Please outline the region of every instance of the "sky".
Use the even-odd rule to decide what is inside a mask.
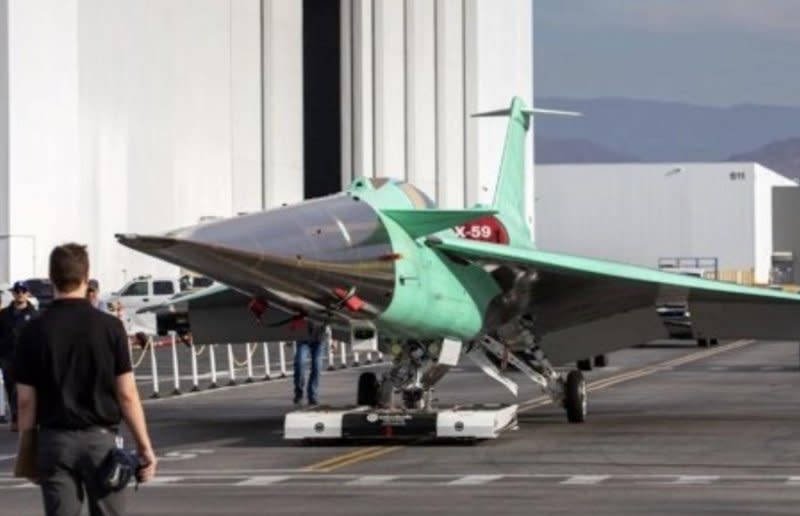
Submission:
[[[534,0],[534,79],[536,96],[599,97],[623,97],[686,102],[703,105],[726,106],[745,103],[792,106],[800,106],[800,0]]]

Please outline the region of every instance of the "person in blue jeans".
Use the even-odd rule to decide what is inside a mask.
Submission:
[[[294,402],[297,406],[302,403],[304,393],[305,375],[305,364],[310,355],[310,373],[308,377],[307,390],[308,401],[309,405],[318,405],[319,381],[322,364],[322,358],[326,347],[330,341],[330,328],[326,325],[318,325],[308,322],[307,327],[308,336],[302,339],[297,340],[294,361]]]

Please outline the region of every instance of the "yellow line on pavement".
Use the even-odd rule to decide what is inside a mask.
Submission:
[[[662,363],[649,366],[620,375],[596,381],[589,386],[590,390],[595,390],[638,378],[668,369],[693,362],[742,347],[753,342],[748,340],[739,340],[713,349],[696,352],[689,355],[676,358]]]
[[[756,341],[749,340],[740,340],[708,350],[704,350],[656,364],[595,381],[588,384],[587,391],[594,391],[598,390],[653,374],[664,370],[696,361],[725,352],[740,348]],[[520,413],[552,403],[549,397],[545,396],[541,396],[521,404],[518,413]]]
[[[588,392],[598,390],[653,374],[674,367],[696,361],[725,352],[740,348],[756,341],[749,340],[739,340],[707,350],[700,351],[684,356],[598,380],[590,383],[587,387]],[[373,446],[352,451],[324,460],[303,468],[305,471],[329,472],[383,456],[404,449],[406,445],[384,446]],[[518,414],[553,403],[549,396],[541,396],[519,404]]]
[[[316,471],[329,472],[382,456],[398,451],[405,448],[405,445],[395,445],[397,446],[381,447],[374,448],[370,451],[336,462],[325,467],[324,468],[315,470]],[[370,450],[369,448],[365,450]]]
[[[306,467],[305,469],[311,471],[324,471],[329,467],[334,466],[339,462],[340,462],[379,450],[384,449],[381,447],[374,446],[372,447],[362,448],[346,453],[334,456],[334,457],[318,462]]]

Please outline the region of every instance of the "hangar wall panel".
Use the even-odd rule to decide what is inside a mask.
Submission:
[[[343,62],[341,91],[342,97],[343,145],[348,147],[349,151],[343,152],[342,175],[342,185],[346,186],[356,177],[375,177],[374,129],[373,46],[373,2],[369,0],[341,0],[342,12],[341,16],[342,26],[341,30]]]
[[[260,109],[261,104],[260,21],[260,6],[257,0],[234,1],[229,2],[230,14],[230,47],[231,71],[230,75],[231,87],[230,99],[231,105],[231,155],[232,207],[235,212],[258,211],[262,206],[261,116]]]
[[[175,275],[176,268],[119,246],[112,236],[118,232],[156,232],[196,223],[200,217],[229,215],[261,208],[261,195],[258,1],[230,2],[182,0],[162,4],[96,0],[81,0],[79,26],[81,177],[92,186],[94,213],[83,213],[84,223],[92,226],[89,244],[107,290],[118,287],[124,277],[144,272]]]
[[[511,0],[503,2],[503,8],[498,8],[497,3],[478,0],[465,0],[465,109],[467,115],[477,112],[508,107],[512,96],[521,96],[529,106],[533,101],[533,47],[531,27],[532,17],[532,2],[525,0]],[[466,116],[466,204],[471,205],[477,202],[488,203],[492,201],[504,141],[506,118],[477,119]],[[534,181],[528,175],[525,198],[531,200],[527,208],[528,223],[533,226],[533,215]],[[532,171],[533,133],[529,133],[526,161],[526,170]]]
[[[264,189],[265,207],[272,207],[300,201],[304,198],[303,182],[303,81],[302,54],[303,50],[302,29],[302,2],[289,2],[282,0],[262,0],[264,36],[263,61],[263,117]]]
[[[9,274],[9,251],[10,239],[9,216],[10,212],[8,203],[9,195],[9,124],[8,111],[9,107],[8,84],[8,0],[1,0],[0,5],[0,282],[8,282]]]
[[[370,3],[359,0],[343,0],[342,42],[344,66],[342,84],[343,145],[348,149],[343,154],[343,185],[360,175],[388,176],[412,181],[443,206],[458,207],[492,199],[506,125],[503,119],[474,122],[467,116],[475,111],[508,106],[512,96],[520,95],[530,103],[533,96],[532,35],[532,3],[527,0],[509,0],[501,10],[494,3],[475,0],[456,1],[380,0]],[[532,220],[533,181],[528,181],[529,216]],[[369,82],[370,66],[374,67],[374,82]],[[529,156],[527,162],[530,171],[533,159]]]
[[[436,130],[437,122],[436,99],[436,48],[435,43],[436,3],[429,0],[406,0],[405,6],[406,32],[405,36],[407,61],[405,77],[407,101],[405,105],[406,109],[406,148],[407,170],[406,179],[426,192],[433,198],[437,198],[436,151]]]
[[[464,99],[464,28],[463,23],[454,23],[453,20],[463,20],[463,3],[446,0],[435,0],[436,40],[435,69],[436,115],[436,144],[437,200],[440,206],[448,208],[459,208],[465,206],[465,157],[464,126],[465,122]]]
[[[175,274],[176,268],[120,247],[112,236],[118,232],[157,232],[197,222],[200,216],[224,216],[261,207],[259,0],[177,0],[162,3],[97,0],[61,1],[12,2],[9,18],[10,45],[9,80],[9,144],[16,150],[12,155],[10,185],[12,232],[36,235],[37,266],[32,271],[30,240],[19,239],[11,253],[11,278],[46,274],[47,251],[57,243],[72,240],[89,243],[94,271],[106,292],[120,286],[125,276],[142,273]],[[17,204],[12,199],[29,199]]]
[[[78,0],[36,0],[20,2],[10,2],[8,6],[8,89],[9,107],[8,118],[10,154],[7,203],[10,215],[9,232],[13,234],[35,235],[36,250],[31,239],[15,238],[10,241],[10,278],[26,277],[32,274],[34,253],[37,260],[35,267],[38,272],[46,261],[45,250],[64,240],[88,240],[90,229],[80,222],[93,196],[83,188],[86,183],[79,174],[78,155],[79,116],[77,103],[78,87]]]
[[[406,79],[405,28],[408,21],[405,16],[404,0],[379,0],[373,3],[374,97],[374,154],[376,175],[405,180],[407,175],[406,162],[407,142],[405,105],[407,101],[405,83]]]

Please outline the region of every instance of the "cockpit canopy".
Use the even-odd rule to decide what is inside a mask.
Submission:
[[[379,189],[388,183],[394,184],[404,193],[411,203],[414,208],[421,209],[425,209],[436,208],[436,203],[430,197],[417,187],[407,182],[391,178],[381,177],[377,178],[367,178],[374,189]]]

